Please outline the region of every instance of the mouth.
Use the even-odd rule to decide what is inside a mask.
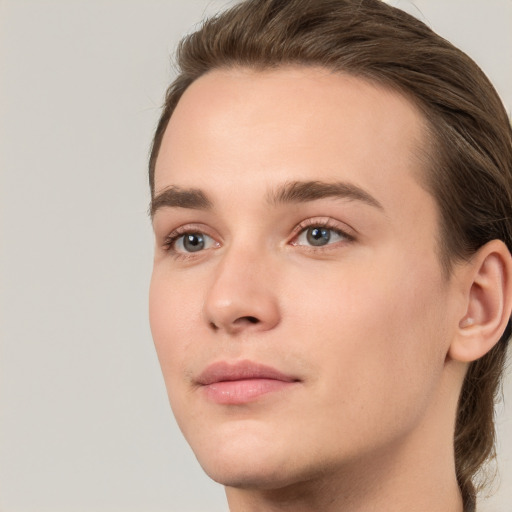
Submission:
[[[199,375],[197,382],[207,399],[219,404],[232,405],[239,405],[257,400],[264,395],[285,391],[295,386],[300,380],[292,376],[283,373],[274,368],[249,361],[242,361],[234,364],[219,362],[211,364]]]

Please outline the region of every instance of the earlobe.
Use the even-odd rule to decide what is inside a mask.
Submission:
[[[505,244],[499,240],[494,240],[481,247],[466,266],[465,270],[466,308],[465,314],[460,318],[456,335],[452,341],[448,354],[450,358],[462,362],[471,362],[480,358],[490,351],[499,340],[504,332],[510,317],[512,308],[512,257]]]

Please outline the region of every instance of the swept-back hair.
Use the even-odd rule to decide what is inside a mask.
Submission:
[[[411,100],[422,112],[427,122],[427,139],[425,143],[425,168],[421,183],[436,199],[440,215],[439,255],[448,278],[454,261],[469,257],[490,240],[501,239],[512,249],[512,131],[506,112],[494,88],[481,70],[469,57],[415,18],[378,0],[246,0],[204,23],[202,28],[183,39],[177,51],[178,76],[167,91],[164,108],[155,133],[149,161],[149,182],[153,198],[155,165],[165,129],[180,98],[191,83],[209,71],[220,68],[245,67],[264,70],[286,65],[322,66],[330,70],[348,73],[398,91]],[[456,471],[467,511],[473,510],[476,494],[475,476],[485,461],[495,455],[494,401],[500,386],[510,329],[510,325],[499,342],[488,354],[471,364],[465,378],[458,406],[454,439]]]

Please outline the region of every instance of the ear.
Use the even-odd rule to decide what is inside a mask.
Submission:
[[[512,257],[506,245],[501,240],[493,240],[480,248],[463,269],[465,312],[459,322],[456,335],[452,341],[448,354],[450,358],[462,362],[469,362],[477,360],[491,350],[501,337],[510,318],[512,307]]]

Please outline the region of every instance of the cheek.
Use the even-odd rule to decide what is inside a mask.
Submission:
[[[190,416],[193,424],[195,416],[190,409],[189,395],[190,391],[187,387],[187,381],[183,378],[187,373],[187,361],[194,359],[194,343],[197,339],[201,327],[199,321],[198,306],[201,302],[195,287],[180,282],[177,276],[170,277],[164,270],[155,267],[151,281],[149,295],[149,316],[152,335],[159,362],[167,391],[169,402],[180,428],[184,429],[183,420]]]
[[[167,383],[168,376],[178,374],[174,371],[178,366],[183,358],[183,354],[187,352],[191,340],[190,329],[198,325],[197,307],[198,298],[191,288],[186,286],[167,276],[159,269],[155,269],[151,279],[149,295],[149,319],[153,339],[161,367]]]
[[[346,407],[353,408],[352,413],[356,418],[363,403],[368,413],[379,411],[384,415],[391,404],[406,411],[411,406],[424,407],[443,369],[444,357],[444,331],[442,287],[435,267],[412,265],[394,258],[396,265],[383,265],[373,272],[369,266],[345,267],[343,271],[317,280],[322,286],[311,287],[305,286],[288,295],[299,298],[290,306],[296,323],[296,336],[302,338],[304,352],[311,354],[311,359],[319,370],[325,407],[332,407],[333,412],[342,403],[346,414]]]

